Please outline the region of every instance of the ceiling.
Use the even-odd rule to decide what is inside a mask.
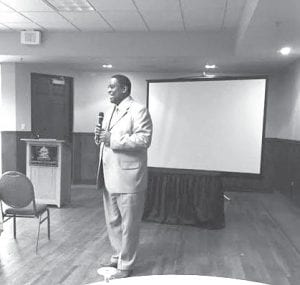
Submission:
[[[18,62],[58,64],[79,70],[100,70],[103,63],[111,63],[114,70],[131,71],[172,72],[203,72],[205,63],[214,63],[218,66],[217,73],[236,73],[240,72],[263,73],[285,66],[298,59],[300,52],[300,0],[134,0],[88,0],[92,7],[93,11],[77,12],[59,11],[42,0],[0,0],[0,62]],[[21,30],[39,30],[42,34],[42,43],[38,46],[29,46],[20,44],[20,34]],[[286,44],[292,47],[291,55],[283,58],[277,50]]]
[[[59,12],[41,0],[0,0],[0,30],[13,30],[36,29],[47,31],[79,31],[83,32],[88,31],[109,32],[132,31],[180,31],[213,30],[230,29],[238,26],[240,16],[246,1],[244,0],[234,0],[230,1],[222,0],[128,0],[90,0],[88,1],[95,10],[84,12]]]

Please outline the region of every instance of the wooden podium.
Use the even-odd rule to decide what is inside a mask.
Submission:
[[[70,149],[63,140],[47,139],[20,139],[26,142],[26,175],[32,181],[35,191],[35,197],[37,202],[52,205],[56,205],[59,207],[70,202],[71,186],[71,151]]]

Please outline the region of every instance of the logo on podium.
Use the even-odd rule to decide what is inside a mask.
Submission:
[[[45,166],[50,166],[57,167],[58,165],[58,148],[57,146],[37,145],[31,145],[31,154],[30,165]]]

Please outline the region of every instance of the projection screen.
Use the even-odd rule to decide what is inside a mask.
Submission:
[[[149,157],[148,166],[162,168],[197,170],[240,173],[260,174],[261,170],[262,143],[264,131],[264,117],[266,90],[266,78],[261,78],[242,79],[202,80],[162,81],[148,81],[148,106],[153,122],[153,131],[152,144],[149,150]]]

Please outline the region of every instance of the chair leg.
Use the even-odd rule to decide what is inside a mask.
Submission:
[[[36,254],[38,250],[39,235],[40,233],[41,217],[41,214],[39,217],[38,232],[36,246]]]
[[[13,227],[14,239],[16,239],[16,217],[14,214],[13,219]]]
[[[47,211],[47,220],[48,234],[48,240],[50,240],[50,212],[48,208]]]

